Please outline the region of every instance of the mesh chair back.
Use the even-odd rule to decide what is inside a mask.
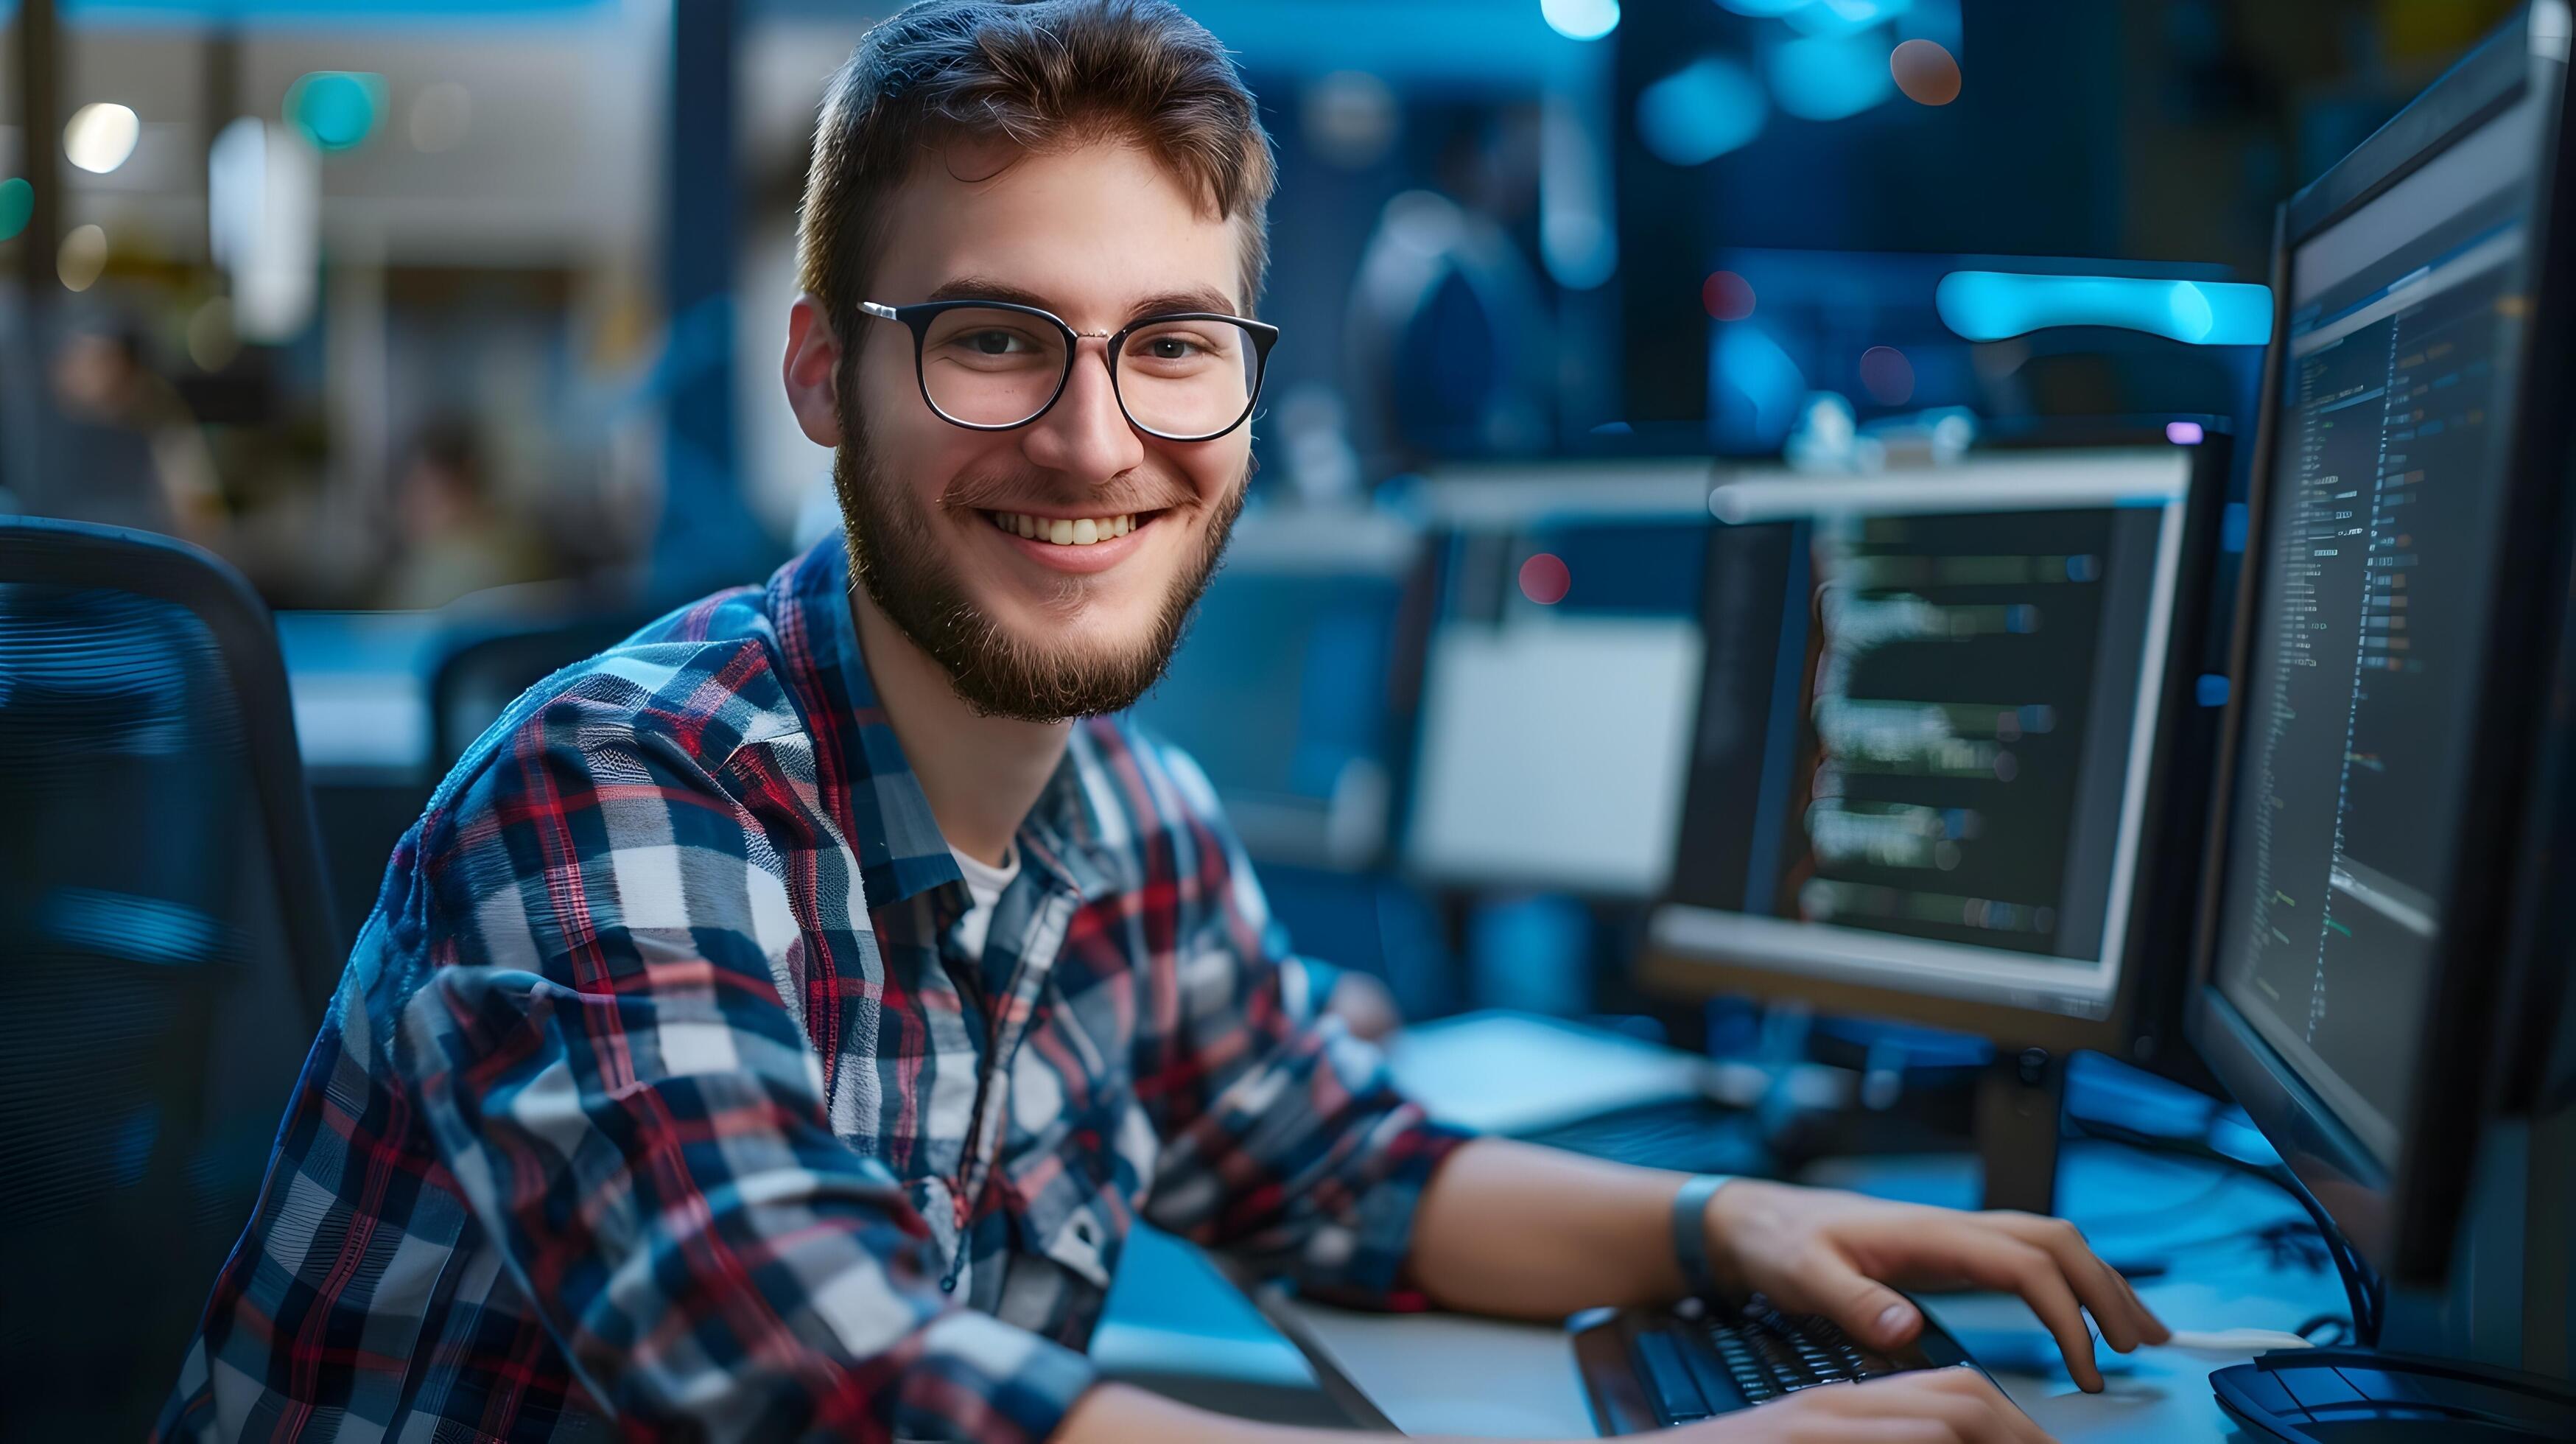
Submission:
[[[140,1438],[170,1386],[213,1279],[253,1206],[279,1120],[339,964],[295,746],[282,665],[266,610],[221,562],[164,538],[70,523],[0,519],[0,1402],[0,1439]]]
[[[433,765],[438,774],[452,768],[472,743],[526,691],[559,670],[614,648],[654,619],[651,613],[616,611],[532,624],[517,630],[481,634],[447,652],[432,675],[430,694]]]

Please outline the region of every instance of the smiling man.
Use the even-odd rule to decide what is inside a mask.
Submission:
[[[2098,1388],[2084,1313],[2121,1349],[2163,1328],[2064,1225],[1613,1166],[1435,1127],[1391,1089],[1377,1055],[1315,1007],[1201,774],[1119,715],[1161,672],[1242,505],[1269,327],[1256,320],[1271,160],[1249,93],[1204,30],[1152,0],[930,1],[874,29],[836,79],[818,126],[783,380],[803,429],[834,450],[846,531],[758,585],[712,596],[535,689],[468,753],[400,847],[288,1111],[263,1197],[213,1296],[159,1430],[163,1438],[1249,1440],[1288,1437],[1097,1381],[1083,1354],[1124,1238],[1138,1216],[1350,1300],[1555,1320],[1587,1306],[1675,1300],[1692,1284],[1761,1293],[1890,1347],[1922,1326],[1890,1282],[1965,1281],[2019,1292],[2058,1337],[2079,1382]],[[1683,1440],[2028,1441],[2039,1434],[1978,1376],[1957,1369],[1825,1389],[1675,1434]]]

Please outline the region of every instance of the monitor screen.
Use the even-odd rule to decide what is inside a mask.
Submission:
[[[1612,898],[1651,898],[1669,870],[1703,647],[1696,613],[1707,526],[1708,467],[1702,463],[1527,466],[1437,478],[1422,500],[1442,536],[1438,608],[1424,658],[1419,742],[1402,855],[1408,872],[1429,883],[1475,888],[1541,888]]]
[[[2254,592],[2213,973],[2218,988],[2366,1148],[2390,1165],[2414,1087],[2416,1048],[2452,859],[2499,517],[2526,290],[2526,216],[2539,103],[2527,99],[2478,127],[2345,217],[2293,246],[2263,530],[2249,575]]]
[[[1734,482],[1715,492],[1706,671],[1671,904],[1654,919],[1655,942],[1682,957],[2098,1019],[2111,1013],[2123,964],[2186,531],[2193,454],[2166,447],[2121,451],[1998,453],[1924,474],[1846,481],[1783,476]]]
[[[1165,675],[1133,708],[1139,722],[1181,746],[1204,770],[1246,848],[1256,860],[1341,870],[1363,869],[1381,861],[1388,843],[1402,733],[1393,693],[1406,590],[1420,551],[1421,535],[1412,525],[1377,510],[1304,508],[1248,511],[1238,525],[1225,562],[1202,595]]]

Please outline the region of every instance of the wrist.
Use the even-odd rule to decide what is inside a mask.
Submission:
[[[1764,1210],[1764,1195],[1780,1193],[1783,1186],[1761,1180],[1737,1178],[1711,1196],[1700,1211],[1709,1269],[1718,1291],[1733,1297],[1752,1293],[1741,1246],[1757,1231],[1756,1221]]]

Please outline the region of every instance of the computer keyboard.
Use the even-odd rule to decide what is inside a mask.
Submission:
[[[1668,1311],[1596,1311],[1575,1320],[1574,1350],[1597,1423],[1605,1435],[1636,1433],[1709,1418],[1821,1385],[1862,1380],[1904,1371],[1972,1363],[1964,1349],[1929,1321],[1914,1343],[1890,1355],[1858,1344],[1828,1319],[1784,1313],[1758,1297],[1734,1304],[1690,1302]]]
[[[1695,1099],[1647,1104],[1605,1113],[1514,1136],[1526,1141],[1620,1163],[1685,1172],[1768,1176],[1776,1169],[1750,1114]]]

